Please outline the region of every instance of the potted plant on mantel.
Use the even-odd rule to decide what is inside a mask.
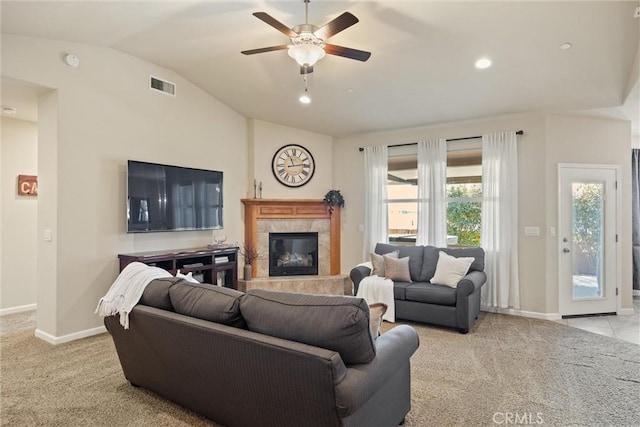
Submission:
[[[331,189],[333,190],[328,191],[324,197],[323,203],[329,207],[329,213],[331,216],[335,207],[344,207],[345,204],[344,199],[340,191],[341,190],[335,190]]]
[[[243,280],[252,280],[252,262],[255,260],[260,258],[259,252],[251,245],[247,243],[243,243],[240,247],[239,251],[240,255],[244,257]]]

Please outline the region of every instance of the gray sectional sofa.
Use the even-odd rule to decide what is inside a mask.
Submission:
[[[387,254],[397,250],[400,258],[409,257],[409,269],[411,281],[394,281],[394,297],[396,318],[456,328],[460,333],[467,333],[472,327],[480,311],[480,298],[481,288],[487,280],[484,270],[484,252],[482,248],[439,248],[431,246],[408,246],[378,243],[375,249],[376,254]],[[473,257],[474,259],[467,274],[460,280],[455,288],[443,285],[436,285],[429,282],[435,273],[440,250],[454,257]],[[372,272],[365,266],[358,266],[351,270],[350,277],[354,285],[354,294],[356,294],[361,280]]]
[[[417,332],[408,325],[399,325],[376,338],[370,329],[369,309],[364,299],[347,296],[326,296],[252,290],[245,294],[228,288],[196,284],[174,279],[156,279],[147,286],[140,302],[129,315],[130,327],[126,330],[120,325],[118,316],[105,317],[104,322],[113,339],[125,377],[133,385],[143,387],[226,426],[397,426],[410,410],[410,358],[419,346]]]

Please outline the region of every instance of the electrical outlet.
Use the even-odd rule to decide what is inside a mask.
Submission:
[[[635,9],[634,17],[636,18],[640,18],[640,6]]]

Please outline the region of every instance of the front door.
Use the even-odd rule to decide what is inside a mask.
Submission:
[[[617,185],[620,166],[610,165],[593,165],[559,164],[560,195],[559,243],[559,311],[562,316],[608,313],[615,313],[617,309],[618,257],[618,208],[619,192]]]

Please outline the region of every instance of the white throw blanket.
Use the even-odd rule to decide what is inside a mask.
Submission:
[[[128,315],[140,299],[147,285],[153,280],[158,278],[173,277],[170,273],[163,269],[156,267],[152,267],[139,262],[132,262],[126,266],[118,276],[110,288],[105,296],[101,298],[95,311],[98,314],[103,317],[120,313],[120,323],[125,329],[129,329],[129,319]]]
[[[388,307],[382,319],[391,322],[395,322],[395,307],[393,289],[393,281],[389,279],[383,278],[376,275],[363,278],[358,287],[357,296],[365,299],[369,305],[378,302],[385,303]]]

